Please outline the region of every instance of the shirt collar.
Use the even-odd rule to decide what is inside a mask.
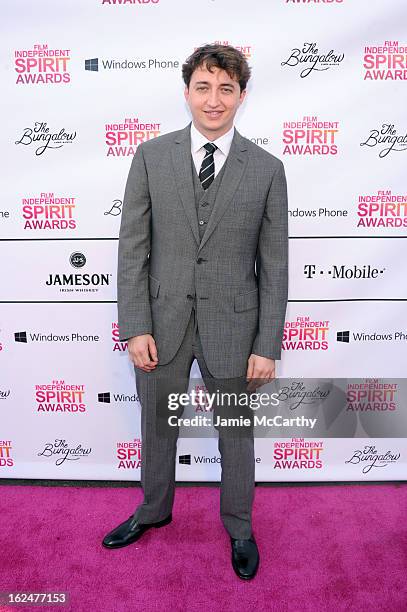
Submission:
[[[193,122],[191,122],[191,148],[193,153],[195,153],[200,149],[208,142],[213,142],[224,155],[227,156],[229,152],[234,135],[235,126],[232,126],[230,130],[215,140],[209,141],[195,126]]]

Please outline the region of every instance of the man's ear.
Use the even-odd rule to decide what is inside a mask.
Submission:
[[[245,89],[241,91],[240,96],[240,103],[242,103],[244,101],[247,91],[246,89]]]
[[[186,100],[188,100],[189,94],[189,90],[188,86],[185,86],[184,92],[184,96]]]

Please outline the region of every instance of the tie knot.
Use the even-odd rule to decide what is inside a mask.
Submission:
[[[214,144],[209,142],[205,144],[204,147],[209,154],[213,154],[216,149],[219,148]]]

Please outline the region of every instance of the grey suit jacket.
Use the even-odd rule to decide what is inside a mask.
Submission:
[[[252,353],[275,359],[281,359],[281,347],[288,294],[288,215],[286,179],[283,162],[241,135],[235,130],[223,177],[205,233],[200,241],[191,167],[190,124],[183,129],[160,136],[139,145],[132,161],[125,189],[118,247],[118,321],[121,341],[146,333],[152,334],[157,345],[159,365],[167,364],[175,355],[183,338],[191,314],[192,302],[187,296],[195,293],[199,332],[207,365],[212,375],[218,378],[240,376],[246,373],[248,356]]]

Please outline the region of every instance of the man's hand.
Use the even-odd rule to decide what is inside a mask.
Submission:
[[[246,379],[251,381],[247,387],[247,391],[254,391],[256,388],[268,383],[275,378],[275,360],[263,357],[252,353],[248,360],[248,365]]]
[[[157,349],[153,336],[150,334],[143,334],[145,335],[134,336],[128,340],[128,352],[131,360],[135,366],[146,372],[152,371],[156,366],[158,362]]]

